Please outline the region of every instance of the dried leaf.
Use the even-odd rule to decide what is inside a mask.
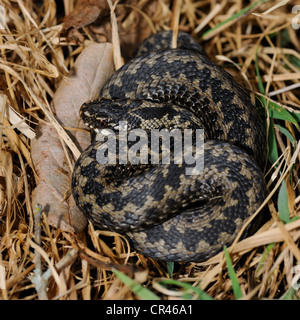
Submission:
[[[77,29],[84,27],[94,22],[98,17],[102,13],[108,10],[108,5],[106,0],[79,0],[74,10],[64,18],[63,22],[63,26],[62,33],[63,33],[70,29],[70,28]],[[74,38],[74,33],[73,36]],[[76,39],[79,40],[81,39]]]
[[[95,43],[88,46],[77,59],[71,77],[66,81],[62,81],[57,90],[53,99],[56,115],[57,117],[65,127],[82,128],[86,128],[80,124],[79,109],[82,104],[88,100],[95,98],[99,93],[101,88],[111,75],[114,70],[112,51],[112,46],[110,43],[98,44]],[[82,150],[85,149],[90,142],[89,136],[80,131],[76,131],[72,133]]]
[[[39,203],[48,216],[48,223],[65,231],[74,231],[79,232],[85,228],[87,222],[85,217],[77,207],[72,196],[68,197],[70,190],[70,180],[73,164],[66,153],[61,140],[56,130],[52,125],[43,122],[39,124],[36,139],[32,139],[32,158],[38,175],[40,179],[32,195],[32,201],[33,205]],[[56,116],[60,123],[67,128],[84,128],[80,121],[79,112],[80,106],[86,101],[96,97],[104,83],[111,75],[113,71],[112,48],[111,44],[105,44],[92,44],[85,49],[78,58],[76,62],[71,76],[67,79],[61,82],[55,94],[53,99]],[[82,151],[90,142],[90,136],[86,131],[80,130],[70,132],[73,138]]]

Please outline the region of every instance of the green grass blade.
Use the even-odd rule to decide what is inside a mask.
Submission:
[[[275,245],[275,243],[270,243],[265,249],[260,260],[258,264],[257,270],[257,274],[263,267],[268,254],[273,248]]]
[[[224,249],[225,259],[226,263],[230,279],[232,283],[232,286],[234,294],[236,299],[239,299],[243,297],[239,282],[232,264],[231,259],[228,252],[226,247],[224,245]]]
[[[268,109],[269,113],[269,117],[271,118],[288,121],[294,124],[297,128],[299,131],[299,128],[298,119],[294,117],[291,113],[272,101],[269,101]]]
[[[300,115],[296,116],[272,101],[267,102],[266,98],[262,96],[257,96],[257,98],[262,104],[265,108],[268,108],[269,118],[271,118],[288,121],[294,124],[299,131],[300,129],[299,125],[298,123],[300,119]],[[262,95],[265,95],[265,91],[260,73],[258,63],[257,51],[256,50],[255,61],[255,67],[256,73],[258,80],[258,84],[259,90]]]
[[[255,67],[256,73],[258,80],[258,84],[259,90],[261,94],[265,95],[265,91],[262,81],[261,76],[259,71],[258,60],[257,51],[259,50],[256,50],[255,59]],[[259,97],[259,98],[262,102],[265,107],[266,105],[266,99],[263,97]]]
[[[191,297],[190,296],[189,294],[192,292],[196,293],[198,296],[198,300],[215,300],[211,297],[200,288],[199,287],[195,287],[187,283],[182,282],[177,280],[169,279],[164,279],[157,282],[160,284],[169,284],[179,286],[183,288],[185,292],[184,298],[185,297],[186,299]]]
[[[300,68],[300,59],[296,57],[293,55],[288,55],[287,57],[291,64],[298,68]]]
[[[265,2],[267,0],[259,0],[261,1],[257,1],[250,5],[244,8],[240,11],[236,13],[229,18],[221,22],[214,27],[205,32],[201,37],[201,38],[205,38],[208,35],[224,25],[229,22],[239,18],[242,16],[247,14],[250,10],[256,6],[261,2]]]
[[[174,262],[167,262],[167,269],[169,278],[172,278],[173,277],[174,267]]]
[[[293,288],[289,288],[280,298],[279,300],[299,300],[299,297],[297,295],[297,291]]]
[[[278,210],[280,219],[285,223],[288,223],[290,219],[289,214],[288,200],[287,189],[285,181],[283,180],[279,191],[278,198]]]
[[[278,152],[277,147],[276,138],[274,130],[272,123],[271,123],[269,127],[268,138],[268,158],[271,163],[273,163],[277,161],[278,157]],[[258,84],[259,90],[261,94],[265,95],[265,91],[261,77],[259,69],[258,62],[257,52],[256,50],[255,61],[255,67],[256,73],[258,80]],[[266,98],[262,96],[256,96],[256,97],[260,103],[264,106],[265,110],[268,106]],[[270,113],[269,116],[271,118]]]
[[[298,124],[300,121],[300,113],[292,112],[291,111],[291,114],[296,120]]]
[[[268,154],[268,158],[269,160],[272,164],[276,162],[278,158],[278,153],[276,139],[274,128],[272,124],[271,124],[269,128],[268,139],[268,147],[269,145]]]
[[[132,291],[142,299],[147,300],[160,300],[160,298],[152,292],[126,275],[119,271],[115,269],[113,269],[113,271],[116,275],[123,283],[129,287],[131,291]]]
[[[289,139],[295,149],[297,142],[289,131],[285,128],[279,125],[275,124],[275,128],[276,127]]]

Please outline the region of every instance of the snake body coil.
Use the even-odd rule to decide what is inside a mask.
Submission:
[[[264,199],[265,191],[263,177],[259,167],[262,166],[265,140],[263,126],[247,93],[227,72],[209,60],[195,40],[185,33],[179,33],[178,40],[179,49],[169,49],[171,32],[163,32],[150,37],[139,50],[138,56],[126,64],[115,73],[102,89],[98,99],[84,104],[81,109],[82,120],[92,129],[93,142],[82,154],[75,165],[72,181],[73,196],[77,204],[89,219],[97,226],[127,234],[137,250],[148,256],[165,261],[201,261],[210,257],[232,243],[245,222],[258,208]],[[200,174],[186,175],[187,163],[176,164],[174,160],[167,164],[144,164],[120,163],[118,146],[116,164],[100,164],[97,160],[97,150],[105,143],[99,140],[97,133],[101,128],[107,128],[116,133],[116,137],[121,140],[119,122],[126,121],[128,131],[139,128],[149,133],[153,129],[204,129],[204,168]]]

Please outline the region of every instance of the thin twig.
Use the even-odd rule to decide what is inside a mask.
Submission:
[[[177,42],[179,25],[180,13],[182,4],[182,0],[174,0],[173,5],[173,11],[171,25],[171,29],[173,30],[172,41],[171,47],[173,48],[177,48]]]
[[[48,300],[47,289],[48,280],[43,279],[42,275],[41,256],[40,252],[39,251],[35,249],[35,266],[34,275],[35,276],[31,277],[31,282],[35,285],[36,291],[37,291],[39,300]],[[42,207],[38,204],[33,208],[35,227],[34,233],[35,235],[35,239],[36,245],[40,246],[41,244],[41,223]]]
[[[116,1],[113,5],[111,1],[112,0],[107,0],[108,4],[109,4],[111,17],[112,33],[112,42],[113,46],[114,58],[115,69],[117,70],[122,67],[123,64],[122,59],[120,47],[120,43],[118,31],[118,27],[115,13],[115,9],[117,5],[118,1]]]

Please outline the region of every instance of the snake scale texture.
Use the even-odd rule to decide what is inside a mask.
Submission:
[[[116,71],[102,89],[98,99],[85,103],[81,108],[81,115],[84,121],[91,130],[92,144],[82,153],[75,166],[72,179],[72,189],[74,198],[78,206],[95,225],[102,229],[107,229],[126,234],[137,251],[147,256],[164,261],[202,261],[211,257],[232,243],[247,219],[259,208],[265,197],[265,186],[261,169],[263,165],[265,152],[265,140],[264,127],[248,94],[227,72],[210,60],[196,41],[186,33],[178,32],[178,46],[175,50],[170,48],[172,32],[159,32],[143,42],[135,58]],[[116,163],[99,163],[96,152],[107,141],[99,138],[104,131],[115,134],[118,143],[121,139],[120,122],[125,123],[129,134],[137,129],[143,129],[149,136],[152,129],[166,130],[179,129],[181,133],[186,129],[204,129],[204,168],[199,174],[186,175],[187,163],[176,163],[173,152],[170,157],[170,163],[120,163],[120,147],[116,147]],[[245,231],[246,236],[255,226],[251,225]],[[131,141],[127,145],[128,151],[135,143]],[[158,156],[162,155],[160,150]]]

